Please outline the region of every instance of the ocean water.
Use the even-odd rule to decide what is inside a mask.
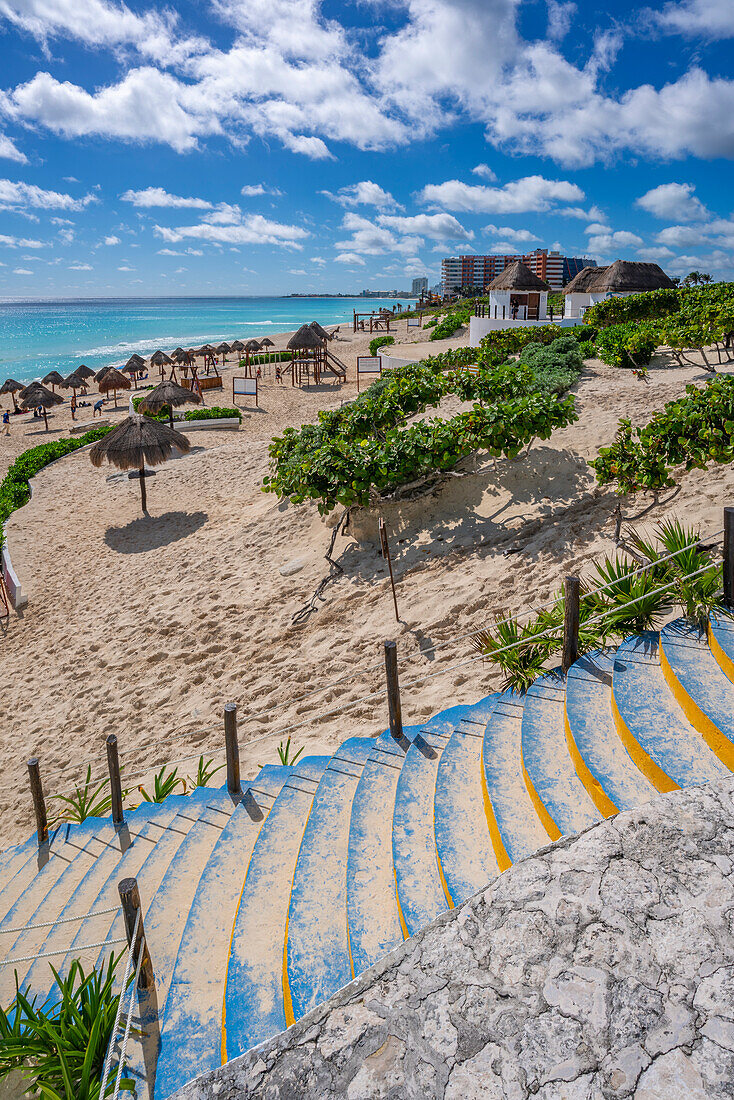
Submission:
[[[292,330],[315,319],[323,325],[351,324],[353,310],[363,311],[396,305],[393,299],[331,298],[136,298],[21,301],[0,301],[0,385],[7,376],[27,383],[55,368],[65,377],[83,363],[95,370],[107,364],[121,365],[135,352],[145,357],[159,348],[165,350],[240,339],[261,338],[272,333]]]

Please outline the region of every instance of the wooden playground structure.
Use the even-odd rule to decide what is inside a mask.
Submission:
[[[362,312],[353,311],[353,332],[390,332],[390,324],[395,321],[395,315],[403,310],[398,302],[392,311],[383,308],[378,311]]]

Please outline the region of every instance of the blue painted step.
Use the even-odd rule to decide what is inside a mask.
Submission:
[[[348,851],[347,896],[348,927],[354,975],[359,975],[402,941],[408,932],[401,927],[397,898],[392,845],[393,816],[397,786],[409,741],[398,745],[387,730],[375,740],[373,752],[365,765],[353,799]]]
[[[374,749],[374,740],[365,738],[352,738],[343,743],[331,759],[319,783],[301,843],[293,881],[288,918],[287,975],[294,1018],[299,1019],[353,979],[346,910],[348,849],[352,802],[364,765]]]
[[[498,874],[498,867],[490,836],[484,801],[484,787],[482,779],[482,754],[484,731],[498,695],[494,694],[468,709],[457,725],[440,757],[436,779],[434,813],[435,841],[445,889],[453,906],[460,904],[479,890]]]
[[[734,681],[734,619],[723,611],[713,612],[710,617],[708,636],[709,645],[721,669],[730,681]]]
[[[196,1076],[219,1065],[222,1059],[222,1010],[226,971],[234,918],[248,864],[261,827],[293,768],[268,765],[262,769],[255,780],[243,786],[243,797],[220,834],[203,871],[182,933],[174,966],[162,1025],[154,1091],[155,1100],[164,1100]]]
[[[525,696],[522,720],[522,756],[526,784],[542,820],[544,811],[549,817],[544,823],[546,830],[554,839],[582,831],[598,821],[601,816],[578,776],[568,752],[564,722],[565,678],[559,669],[537,679]],[[548,821],[553,822],[554,830],[548,827]]]
[[[296,859],[313,798],[329,757],[313,757],[299,762],[283,787],[260,830],[249,864],[235,920],[227,972],[224,1008],[223,1039],[224,1056],[229,1060],[286,1028],[293,1021],[291,1005],[286,1002],[283,983],[288,910]]]
[[[665,681],[658,657],[658,633],[647,632],[623,642],[617,651],[614,663],[612,693],[615,722],[620,737],[637,765],[659,791],[666,791],[723,777],[730,774],[683,716]]]
[[[521,734],[524,697],[508,690],[503,693],[497,701],[485,729],[483,749],[483,760],[491,835],[499,869],[504,870],[509,864],[527,856],[548,843],[550,838],[540,821],[523,779],[522,772]]]
[[[660,637],[660,653],[661,665],[667,684],[690,723],[699,731],[708,746],[730,770],[734,770],[734,685],[723,672],[707,643],[705,636],[692,624],[682,618],[663,628]]]

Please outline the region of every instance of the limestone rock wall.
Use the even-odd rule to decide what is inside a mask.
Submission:
[[[287,1032],[183,1088],[175,1100],[306,1100],[433,1100],[612,1100],[734,1100],[734,778],[656,798],[641,811],[624,813],[547,848],[510,869],[464,905],[440,918]]]

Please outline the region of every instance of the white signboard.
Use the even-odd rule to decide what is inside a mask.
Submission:
[[[232,381],[233,385],[233,400],[238,396],[243,396],[247,397],[252,396],[255,398],[255,404],[258,405],[258,382],[257,378],[241,377],[233,377]]]
[[[359,356],[357,359],[357,376],[358,392],[360,377],[363,374],[381,374],[382,368],[382,362],[380,356]]]
[[[407,320],[407,328],[421,328],[421,317],[409,317]]]

